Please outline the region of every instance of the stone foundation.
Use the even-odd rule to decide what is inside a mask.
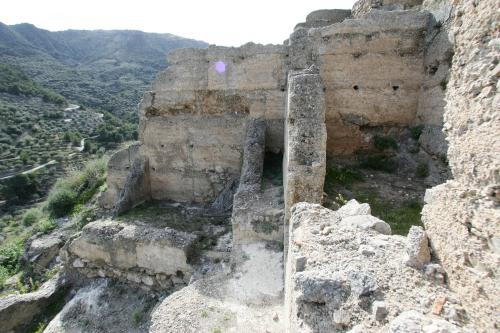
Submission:
[[[168,289],[177,285],[184,285],[188,283],[193,271],[190,260],[197,236],[167,228],[161,229],[143,225],[123,223],[112,221],[96,221],[85,226],[79,236],[66,245],[64,258],[67,267],[80,273],[90,278],[101,277],[112,277],[127,282],[144,285],[151,288],[162,289]]]

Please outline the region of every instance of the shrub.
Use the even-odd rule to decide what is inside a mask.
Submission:
[[[38,223],[36,227],[36,231],[39,232],[46,233],[52,230],[56,227],[56,224],[54,220],[50,218],[44,218]]]
[[[2,268],[3,267],[8,270],[9,274],[12,275],[18,271],[19,267],[19,260],[24,250],[24,244],[26,239],[19,237],[9,241],[8,243],[2,245],[0,249],[0,256],[4,257],[2,264]]]
[[[426,178],[428,175],[429,177],[429,168],[427,163],[421,163],[417,166],[416,171],[416,176],[420,178]]]
[[[374,146],[378,149],[382,151],[388,149],[397,149],[397,142],[393,138],[386,136],[375,135],[374,140]]]
[[[23,225],[25,226],[29,226],[33,224],[41,218],[41,214],[40,210],[36,208],[31,208],[33,209],[28,210],[23,217],[22,222]]]
[[[68,188],[56,188],[50,195],[48,199],[48,209],[51,214],[56,217],[61,217],[66,215],[70,213],[74,206],[76,205],[78,197],[76,192]]]
[[[90,200],[104,182],[105,181],[106,163],[105,159],[99,159],[88,163],[82,171],[74,173],[68,177],[57,181],[49,195],[47,208],[53,217],[61,217],[71,213],[74,208],[77,204],[84,204]]]
[[[6,267],[0,265],[0,290],[3,289],[5,282],[10,276],[11,275],[9,271]]]
[[[417,126],[410,128],[410,133],[413,139],[418,140],[422,133],[424,128],[424,125],[417,125]]]
[[[389,157],[384,155],[374,155],[366,157],[362,160],[361,165],[364,168],[392,173],[397,170],[397,165],[396,161]]]
[[[6,180],[5,185],[1,188],[2,194],[8,201],[13,201],[26,202],[30,200],[34,195],[39,193],[40,184],[36,178],[35,174],[32,173],[28,174],[20,174]]]

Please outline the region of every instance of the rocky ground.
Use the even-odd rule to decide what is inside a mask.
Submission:
[[[293,231],[287,265],[286,314],[290,320],[290,331],[311,332],[407,332],[474,332],[467,328],[468,316],[458,298],[447,286],[446,274],[440,264],[432,259],[426,234],[421,227],[412,227],[407,237],[392,235],[388,224],[370,215],[370,206],[353,200],[335,212],[318,205],[301,203],[293,207],[292,216]]]
[[[193,277],[193,281],[186,287],[170,295],[161,292],[157,293],[117,283],[110,279],[98,279],[78,290],[58,315],[50,322],[45,331],[50,333],[77,332],[203,332],[211,333],[224,332],[283,332],[283,315],[282,311],[283,293],[283,280],[282,251],[262,243],[243,246],[237,250],[235,260],[230,263],[223,262],[207,267],[201,267]]]

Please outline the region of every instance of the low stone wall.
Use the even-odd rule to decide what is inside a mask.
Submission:
[[[194,235],[167,228],[161,229],[143,225],[138,225],[106,220],[91,223],[84,227],[80,235],[66,245],[64,259],[68,267],[90,278],[99,277],[111,277],[157,289],[168,289],[176,285],[184,285],[189,282],[193,269],[189,262],[196,239]]]
[[[352,201],[335,212],[316,204],[298,203],[292,209],[290,224],[290,238],[285,277],[285,319],[287,332],[404,332],[467,332],[461,328],[467,324],[467,318],[460,302],[446,287],[444,271],[440,265],[431,262],[427,236],[421,227],[412,227],[408,237],[387,235],[391,232],[388,224],[370,215],[370,206]]]
[[[283,186],[275,186],[262,190],[262,182],[264,162],[266,125],[264,119],[257,119],[249,122],[246,134],[242,172],[238,189],[234,196],[232,216],[233,242],[234,246],[265,240],[276,241],[283,239]]]
[[[140,143],[135,143],[113,154],[108,162],[107,169],[107,179],[106,177],[107,187],[106,192],[103,193],[99,199],[99,202],[102,207],[106,209],[112,209],[116,203],[121,193],[125,188],[126,180],[129,174],[135,160],[139,155]]]

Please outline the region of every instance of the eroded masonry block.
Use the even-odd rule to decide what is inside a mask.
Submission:
[[[99,199],[102,206],[107,209],[112,209],[116,203],[121,192],[124,191],[127,178],[134,161],[139,155],[140,144],[136,143],[131,145],[128,147],[113,154],[108,162],[107,181],[107,189]]]
[[[469,315],[475,322],[480,331],[488,332],[497,330],[500,325],[500,211],[499,207],[500,171],[500,120],[498,111],[500,107],[498,90],[500,73],[500,52],[497,26],[500,20],[498,1],[486,0],[475,4],[468,1],[458,1],[455,10],[458,16],[452,21],[455,44],[450,79],[446,86],[445,129],[449,146],[448,157],[453,179],[427,191],[422,217],[434,254],[440,259],[447,274],[450,288],[458,293]]]
[[[187,284],[193,271],[190,261],[196,236],[188,233],[166,228],[161,229],[144,225],[131,224],[109,220],[100,220],[86,225],[83,229],[80,236],[69,243],[65,248],[65,260],[68,266],[89,277],[111,277],[160,289],[167,289],[175,284]]]
[[[149,167],[148,158],[143,156],[137,156],[132,164],[126,179],[123,190],[121,191],[113,209],[116,216],[149,199],[151,194],[150,188]]]
[[[320,203],[323,195],[323,186],[326,169],[326,142],[325,111],[323,88],[320,76],[314,67],[305,71],[292,72],[289,76],[288,101],[285,136],[287,148],[285,152],[284,163],[285,209],[285,215],[288,220],[291,206],[298,202],[304,201],[314,203]]]
[[[462,306],[454,294],[443,285],[428,282],[428,275],[421,269],[409,268],[406,264],[407,240],[402,236],[385,234],[385,228],[379,231],[376,227],[366,228],[373,216],[367,214],[363,206],[352,201],[349,207],[342,210],[342,214],[325,208],[317,204],[299,203],[293,206],[291,213],[289,243],[285,277],[285,331],[293,333],[302,332],[424,332],[423,327],[429,327],[429,332],[467,332],[459,326],[467,325],[467,321],[454,314],[461,313]],[[446,303],[441,307],[442,317],[434,316],[430,313],[433,302],[446,299]],[[413,309],[411,319],[401,309]],[[350,216],[345,216],[345,210],[350,210]],[[357,223],[364,220],[368,223]],[[404,289],[404,296],[400,293]]]
[[[357,17],[365,15],[375,9],[380,10],[390,11],[395,10],[402,10],[409,9],[422,4],[423,0],[358,0],[353,6],[352,12],[353,16]]]
[[[12,294],[0,298],[0,332],[26,332],[33,330],[33,324],[39,318],[43,318],[47,311],[64,297],[68,289],[68,281],[63,275],[58,273],[53,277],[42,285],[39,289],[31,293],[19,294]]]

